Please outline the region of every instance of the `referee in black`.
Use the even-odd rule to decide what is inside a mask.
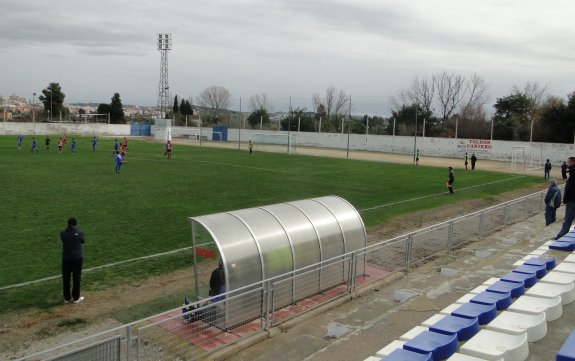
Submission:
[[[68,219],[68,227],[60,233],[60,235],[63,247],[62,254],[62,267],[63,287],[64,303],[72,303],[77,304],[83,301],[84,297],[80,296],[80,288],[83,257],[83,251],[84,237],[83,232],[76,227],[77,223],[76,219],[72,217]],[[70,294],[70,281],[72,277],[73,283],[72,294]]]

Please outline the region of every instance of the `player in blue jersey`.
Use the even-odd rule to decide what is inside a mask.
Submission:
[[[97,138],[94,136],[92,140],[92,144],[93,152],[95,152],[97,143]]]
[[[22,145],[23,139],[24,138],[21,134],[19,135],[18,135],[17,139],[18,145],[18,149],[20,150]]]
[[[77,151],[77,142],[74,137],[73,139],[72,137],[71,147],[71,151],[72,153],[76,153]]]
[[[123,160],[121,154],[120,155],[119,151],[116,151],[114,156],[115,162],[115,171],[116,173],[120,173],[120,170],[123,163]]]
[[[35,153],[39,154],[38,144],[35,138],[33,136],[32,140],[32,144],[31,153],[37,152]]]

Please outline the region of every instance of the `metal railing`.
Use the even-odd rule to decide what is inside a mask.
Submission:
[[[265,331],[272,327],[352,292],[358,287],[358,280],[376,270],[382,275],[408,270],[424,263],[437,255],[476,241],[509,225],[522,221],[544,209],[544,191],[519,198],[367,246],[362,249],[331,259],[205,300],[193,303],[185,313],[180,307],[158,315],[19,359],[22,360],[92,360],[96,361],[121,360],[152,360],[169,359],[196,360],[259,332]],[[114,340],[113,352],[100,352],[110,340]],[[250,316],[248,321],[243,321],[247,312]]]

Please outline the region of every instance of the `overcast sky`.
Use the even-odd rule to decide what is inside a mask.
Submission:
[[[120,93],[123,104],[156,105],[160,68],[160,54],[156,47],[156,33],[173,33],[173,50],[169,52],[169,80],[171,92],[185,98],[195,97],[208,86],[217,85],[229,88],[237,108],[241,96],[244,111],[251,95],[265,92],[280,111],[291,95],[294,105],[306,105],[314,93],[323,93],[331,84],[352,95],[355,111],[360,112],[364,102],[375,104],[375,113],[390,114],[388,97],[409,86],[415,77],[425,77],[441,71],[456,72],[467,76],[475,72],[489,82],[491,103],[497,98],[508,94],[513,85],[523,86],[528,80],[546,86],[551,94],[563,97],[575,89],[575,28],[574,24],[575,0],[542,1],[538,0],[435,0],[227,0],[223,1],[143,0],[126,1],[112,0],[83,1],[79,0],[0,0],[0,94],[4,96],[14,94],[30,98],[53,82],[59,82],[66,96],[66,102],[109,102],[115,92]]]

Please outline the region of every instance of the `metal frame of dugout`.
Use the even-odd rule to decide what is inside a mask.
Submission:
[[[189,218],[192,230],[192,243],[196,298],[201,300],[197,256],[218,257],[218,263],[223,267],[224,293],[229,297],[231,292],[241,289],[241,293],[260,287],[263,281],[272,279],[276,282],[288,280],[289,292],[282,292],[283,299],[277,300],[275,306],[279,308],[349,281],[350,262],[341,262],[346,254],[367,247],[367,238],[364,224],[357,210],[343,198],[335,196],[322,197],[202,216]],[[248,301],[253,302],[253,294],[250,300],[239,295],[222,302],[215,326],[226,329],[261,316],[261,311],[246,306]],[[355,276],[365,274],[365,257],[358,257],[355,264]],[[241,315],[235,314],[231,320],[230,309],[246,309]],[[332,262],[334,267],[324,267]],[[305,272],[305,277],[296,277]]]

